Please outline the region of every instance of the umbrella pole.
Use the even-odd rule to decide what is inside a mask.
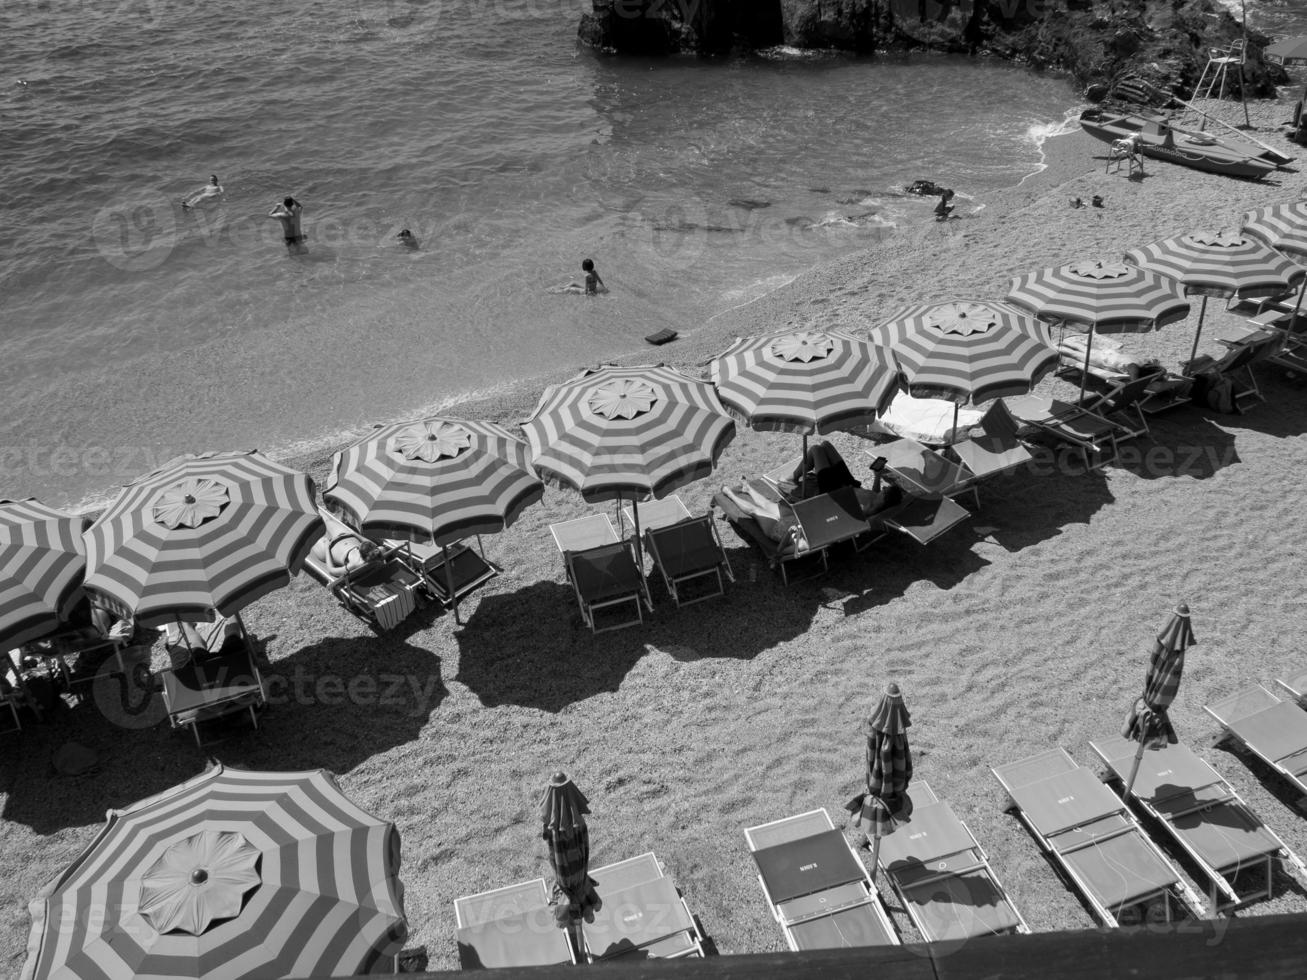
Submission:
[[[634,529],[637,564],[642,578],[644,573],[644,558],[642,546],[639,515],[638,508],[638,503],[633,494],[632,503],[632,509]]]
[[[1286,329],[1281,332],[1281,339],[1279,350],[1283,351],[1288,345],[1289,336],[1294,332],[1304,296],[1307,291],[1307,277],[1304,277],[1303,284],[1299,291],[1295,306]]]
[[[878,865],[878,858],[881,836],[878,830],[873,833],[871,853],[871,863],[870,874],[873,884],[876,877]]]
[[[455,589],[451,562],[447,546],[442,544],[442,556],[444,563],[446,582],[447,587],[450,597],[455,620],[456,623],[461,625],[461,620],[458,609],[458,598]]]
[[[953,422],[950,437],[949,444],[958,441],[958,425],[960,410],[959,404],[955,400],[954,405]]]
[[[806,487],[808,475],[807,466],[809,433],[805,430],[802,436],[802,453],[800,463],[798,470],[799,474],[799,479],[797,482],[797,492],[800,500],[807,497]]]
[[[1084,363],[1082,367],[1082,377],[1081,381],[1078,401],[1083,403],[1085,395],[1085,391],[1087,380],[1089,375],[1090,357],[1095,329],[1095,323],[1091,322],[1087,339]]]
[[[1197,357],[1197,353],[1208,297],[1204,294],[1200,309],[1200,315],[1191,352],[1190,363]]]
[[[1123,798],[1124,801],[1128,802],[1130,798],[1133,784],[1135,780],[1145,747],[1145,739],[1140,739],[1137,750],[1133,760],[1132,765],[1125,784]]]

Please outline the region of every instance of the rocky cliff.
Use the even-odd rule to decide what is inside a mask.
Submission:
[[[1186,97],[1192,94],[1212,49],[1223,49],[1243,36],[1241,26],[1216,0],[592,0],[593,10],[583,16],[578,34],[585,43],[614,52],[662,55],[683,52],[711,54],[784,45],[805,48],[832,48],[857,52],[927,50],[990,54],[1045,69],[1068,71],[1097,99],[1110,94],[1140,100],[1154,88]],[[1269,39],[1249,31],[1249,50],[1244,70],[1248,97],[1268,97],[1288,79],[1280,67],[1262,62],[1261,51]],[[1240,80],[1238,70],[1228,73],[1227,94],[1238,97]]]

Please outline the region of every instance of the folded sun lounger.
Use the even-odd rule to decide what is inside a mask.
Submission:
[[[1030,932],[1027,925],[1010,900],[979,843],[946,802],[941,802],[924,781],[914,780],[909,792],[915,806],[909,823],[881,838],[878,863],[925,942],[956,940],[982,935]]]
[[[1140,921],[1145,915],[1170,922],[1175,911],[1186,908],[1198,917],[1203,913],[1202,901],[1152,841],[1147,838],[1134,815],[1089,769],[1078,765],[1062,748],[1053,748],[1026,759],[991,769],[1009,796],[1020,819],[1055,866],[1075,888],[1102,923],[1110,927]]]
[[[1223,739],[1227,738],[1241,745],[1287,780],[1301,794],[1307,793],[1307,714],[1293,702],[1283,700],[1261,685],[1255,685],[1204,707],[1204,711],[1220,725]]]
[[[831,820],[824,808],[746,829],[745,836],[759,871],[759,882],[792,951],[832,948],[897,945],[900,941],[863,864]]]
[[[702,935],[685,901],[652,852],[602,867],[589,869],[602,905],[594,914],[594,921],[583,924],[582,933],[587,959],[593,963],[601,960],[697,957],[703,956]]]
[[[465,969],[576,964],[576,956],[566,930],[557,925],[544,878],[537,879],[455,900],[457,939],[461,966]]]
[[[633,541],[620,539],[607,514],[593,514],[582,518],[550,525],[551,533],[563,558],[567,580],[572,587],[583,620],[594,634],[642,624],[644,608],[653,609],[643,570],[638,566]],[[599,626],[599,613],[603,616],[604,624]]]
[[[1287,871],[1298,874],[1300,882],[1307,879],[1307,869],[1278,836],[1265,825],[1232,788],[1212,767],[1182,743],[1144,750],[1132,787],[1131,799],[1160,826],[1203,872],[1210,884],[1212,905],[1219,911],[1273,895],[1273,862],[1278,860]],[[1123,785],[1135,762],[1138,744],[1119,736],[1090,743],[1093,750]],[[1245,879],[1250,871],[1259,888],[1241,893],[1237,888]]]

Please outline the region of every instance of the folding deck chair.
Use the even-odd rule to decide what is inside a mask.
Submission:
[[[1274,832],[1270,830],[1232,788],[1212,767],[1182,744],[1145,749],[1132,785],[1131,800],[1167,832],[1173,841],[1200,868],[1210,884],[1212,907],[1220,911],[1273,895],[1273,862],[1277,860],[1301,881],[1307,880],[1307,869]],[[1091,747],[1123,787],[1134,764],[1139,744],[1119,736],[1089,743]],[[1236,888],[1244,871],[1264,871],[1261,889],[1241,894]]]
[[[1020,425],[1001,399],[995,399],[967,438],[951,444],[946,451],[971,473],[977,483],[1014,471],[1032,460],[1032,454],[1018,437]]]
[[[1204,711],[1216,721],[1222,730],[1220,740],[1228,739],[1242,746],[1273,769],[1300,793],[1307,794],[1307,714],[1293,702],[1283,700],[1259,683],[1204,707]]]
[[[1073,885],[1105,927],[1139,920],[1153,909],[1160,910],[1166,922],[1172,920],[1173,906],[1202,916],[1203,902],[1141,828],[1130,809],[1087,768],[1078,765],[1063,748],[1053,748],[1026,759],[991,768],[993,773],[1010,797],[1019,818],[1062,874]]]
[[[745,829],[747,843],[757,865],[761,887],[792,951],[832,948],[896,945],[901,943],[864,866],[824,808]]]
[[[1285,678],[1276,678],[1274,682],[1279,688],[1292,697],[1301,705],[1307,705],[1307,670],[1302,670],[1289,675]]]
[[[723,595],[726,581],[736,581],[711,513],[694,517],[677,494],[665,498],[636,504],[645,549],[652,558],[668,592],[678,608]],[[623,507],[623,515],[627,521],[634,521],[631,507]],[[687,583],[696,583],[695,587],[686,590]]]
[[[1264,336],[1229,348],[1219,359],[1206,355],[1200,355],[1182,366],[1183,374],[1192,378],[1200,374],[1216,373],[1230,380],[1233,386],[1233,396],[1236,407],[1243,409],[1251,403],[1264,400],[1252,369],[1254,364],[1269,358],[1275,353],[1276,337]]]
[[[417,593],[423,586],[423,577],[413,571],[398,555],[395,547],[378,546],[379,552],[373,559],[337,577],[315,555],[306,556],[303,568],[309,575],[327,587],[343,606],[382,632],[400,625],[417,607]],[[343,540],[368,540],[329,512],[319,509],[327,528],[326,545],[329,552],[333,544]]]
[[[638,566],[633,541],[619,538],[607,514],[592,514],[582,518],[550,525],[551,533],[563,558],[567,580],[572,586],[582,618],[594,634],[642,624],[644,608],[653,609],[643,570]],[[603,613],[607,619],[612,613],[613,622],[599,626],[596,613]]]
[[[1118,441],[1143,435],[1152,437],[1142,403],[1147,398],[1151,388],[1165,377],[1165,370],[1157,370],[1112,385],[1100,392],[1087,393],[1079,404],[1080,408],[1106,419],[1119,427]]]
[[[915,780],[909,788],[914,807],[910,823],[881,838],[878,864],[925,942],[964,939],[981,935],[1030,932],[1029,927],[1016,909],[993,870],[983,848],[946,802],[941,802],[925,781]]]
[[[588,962],[609,961],[621,958],[633,959],[703,957],[702,935],[685,901],[652,852],[648,853],[589,871],[603,905],[595,911],[593,922],[586,922],[581,930]]]
[[[203,648],[172,646],[173,651],[185,658],[183,662],[160,672],[163,701],[172,728],[190,728],[198,748],[204,748],[199,729],[200,723],[248,710],[253,727],[258,728],[257,709],[266,703],[267,695],[250,640],[239,620],[223,619],[211,624],[202,624]]]
[[[461,898],[455,899],[456,931],[461,966],[465,969],[575,964],[577,960],[567,931],[557,925],[544,878],[537,879]]]
[[[1014,417],[1024,424],[1021,433],[1023,439],[1050,440],[1061,446],[1078,450],[1082,455],[1086,468],[1096,469],[1116,458],[1119,453],[1119,441],[1127,436],[1127,432],[1114,422],[1073,404],[1055,399],[1032,395],[1004,398],[1006,406]],[[1091,455],[1097,457],[1097,462],[1091,462]]]
[[[486,559],[479,534],[475,549],[465,542],[460,542],[444,547],[428,542],[394,539],[385,539],[384,546],[413,573],[418,575],[427,594],[445,607],[449,607],[498,574],[500,569]]]
[[[871,459],[885,458],[885,469],[899,486],[914,496],[927,499],[952,498],[961,493],[971,493],[979,510],[978,478],[964,466],[912,439],[900,438],[865,451]]]

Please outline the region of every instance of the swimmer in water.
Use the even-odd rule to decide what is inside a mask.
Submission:
[[[302,232],[301,223],[302,205],[293,198],[288,196],[281,204],[277,205],[269,212],[268,216],[281,221],[284,237],[284,241],[289,251],[297,254],[306,250],[303,244],[306,236]]]
[[[609,291],[596,271],[593,260],[587,258],[582,261],[582,269],[585,274],[583,282],[571,282],[563,286],[555,288],[553,292],[582,294],[593,296],[605,294]]]
[[[182,210],[189,210],[197,204],[203,201],[220,196],[224,193],[223,189],[216,174],[212,174],[208,184],[204,185],[185,197],[181,204]]]
[[[416,236],[407,228],[400,231],[396,237],[402,246],[412,250],[418,250],[421,246]]]

